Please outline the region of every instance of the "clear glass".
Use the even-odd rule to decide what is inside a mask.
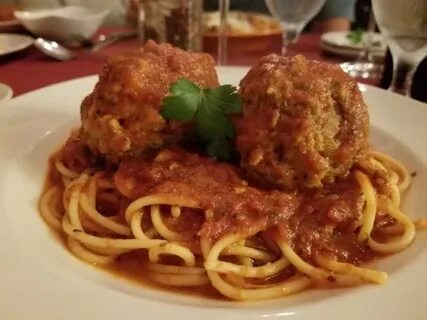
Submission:
[[[389,90],[402,94],[409,95],[412,78],[417,66],[427,54],[427,0],[371,0],[378,25],[389,47],[393,57],[393,76],[392,83]]]
[[[144,43],[146,40],[145,27],[145,10],[144,1],[146,0],[139,0],[137,10],[137,28],[138,40],[142,43]]]
[[[327,0],[265,0],[267,6],[271,14],[280,21],[283,29],[283,41],[282,54],[286,54],[286,49],[289,44],[296,42],[303,29],[306,25],[321,9]]]
[[[219,0],[219,11],[220,19],[218,31],[218,56],[217,61],[218,65],[226,65],[227,63],[228,44],[227,25],[228,15],[230,7],[230,0]]]
[[[203,15],[203,0],[139,0],[138,23],[139,36],[141,40],[153,39],[159,42],[168,42],[175,46],[186,50],[201,51],[202,47],[203,27],[202,23]]]
[[[360,53],[355,61],[347,62],[342,63],[341,66],[346,73],[355,78],[361,79],[372,80],[379,80],[383,70],[383,66],[375,61],[372,50],[373,48],[373,35],[375,30],[376,24],[372,9],[370,13],[367,27],[362,40],[362,49]]]

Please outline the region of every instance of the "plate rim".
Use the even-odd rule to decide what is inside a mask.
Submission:
[[[0,38],[3,37],[7,37],[20,38],[22,41],[22,43],[12,47],[13,48],[5,49],[1,49],[0,47],[0,56],[4,56],[13,53],[21,51],[32,46],[34,42],[34,38],[28,35],[26,35],[15,33],[0,33]]]
[[[0,94],[0,103],[2,103],[2,104],[10,100],[12,100],[11,99],[13,95],[13,89],[8,85],[4,83],[0,83],[0,88],[3,88],[5,91],[5,93],[2,97]]]
[[[340,56],[344,57],[353,58],[357,57],[360,53],[362,49],[354,49],[350,48],[331,45],[322,42],[321,41],[320,46],[323,51],[331,53]],[[377,58],[384,58],[386,54],[386,51],[381,51],[377,50],[379,51],[372,51],[373,56]]]
[[[349,43],[350,44],[340,44],[331,40],[330,38],[337,37],[344,37],[351,31],[330,31],[328,32],[322,33],[320,37],[320,41],[331,46],[356,50],[361,50],[362,46],[361,45]],[[373,36],[381,38],[382,40],[383,45],[385,45],[382,34],[379,32],[373,32]],[[385,50],[384,46],[373,48],[371,49],[374,51],[385,51]]]

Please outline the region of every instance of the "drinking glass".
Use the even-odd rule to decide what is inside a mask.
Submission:
[[[137,18],[137,28],[138,40],[142,43],[146,42],[145,25],[145,13],[146,15],[145,9],[145,5],[144,0],[139,0],[138,3],[136,10],[137,14],[136,16]]]
[[[220,19],[218,31],[218,52],[217,61],[218,65],[225,65],[227,62],[228,43],[227,28],[228,16],[230,5],[230,0],[219,0],[219,9]]]
[[[382,74],[383,68],[382,64],[376,63],[372,53],[373,41],[373,37],[376,25],[376,24],[372,9],[370,9],[368,23],[367,28],[362,40],[362,48],[356,60],[349,62],[345,62],[341,64],[342,69],[352,77],[373,80],[378,80]]]
[[[285,54],[287,46],[291,43],[295,43],[306,24],[319,12],[327,0],[265,0],[267,6],[271,14],[279,21],[282,26],[283,32],[283,39],[282,54]]]
[[[147,40],[145,26],[145,13],[146,15],[145,4],[146,0],[121,0],[121,5],[126,13],[126,17],[127,23],[136,28],[138,39],[140,43],[144,43]]]
[[[413,75],[418,65],[427,54],[427,0],[373,0],[372,2],[375,15],[379,28],[384,37],[386,42],[390,49],[393,59],[393,76],[392,83],[389,90],[402,94],[409,95],[410,87]]]
[[[158,42],[167,42],[175,46],[186,50],[197,51],[201,51],[202,47],[203,25],[202,26],[203,0],[139,0],[137,8],[137,24],[140,41],[144,41],[151,39],[155,40]]]

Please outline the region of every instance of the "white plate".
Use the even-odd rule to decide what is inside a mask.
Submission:
[[[29,36],[18,34],[13,34],[3,33],[5,34],[0,34],[0,56],[5,55],[19,51],[20,51],[29,47],[33,44],[33,38]]]
[[[6,84],[0,83],[0,103],[6,102],[7,101],[11,98],[13,94],[13,90],[8,86]]]
[[[346,31],[336,31],[332,32],[328,32],[321,35],[321,46],[323,50],[347,57],[354,57],[359,54],[363,47],[362,42],[355,44],[350,41],[347,37],[349,33]],[[386,51],[386,44],[384,43],[382,35],[379,33],[373,33],[373,42],[380,44],[372,47],[372,52],[374,56],[383,57]],[[363,33],[363,37],[365,37],[367,33]]]
[[[81,41],[81,39],[89,39],[97,30],[101,25],[109,10],[104,8],[95,9],[82,6],[63,6],[63,7],[33,10],[15,11],[15,17],[21,22],[24,27],[34,35],[63,43],[71,43]]]
[[[377,319],[398,320],[406,319],[415,320],[426,319],[427,275],[427,254],[426,250],[427,232],[420,232],[415,243],[408,250],[378,262],[378,267],[390,273],[390,282],[384,286],[365,286],[340,290],[311,290],[298,295],[257,303],[241,303],[210,300],[160,291],[115,278],[76,259],[56,240],[38,214],[37,205],[49,154],[66,139],[70,129],[79,123],[79,103],[92,89],[97,77],[93,76],[54,85],[13,99],[2,106],[0,118],[0,241],[0,319],[15,320],[31,319],[60,320],[113,320],[138,317],[145,319],[261,320],[269,317],[302,320],[314,319],[343,320]],[[427,184],[427,142],[426,135],[427,105],[371,87],[362,86],[371,117],[372,126],[372,141],[375,147],[401,160],[412,170],[418,171],[414,183],[406,196],[404,209],[413,217],[426,216],[425,188]],[[220,68],[221,82],[237,84],[245,72],[245,68]]]
[[[322,50],[327,52],[332,53],[341,57],[354,59],[357,58],[361,51],[360,50],[356,50],[349,48],[330,45],[326,43],[322,42],[320,42],[320,46]],[[386,52],[382,51],[373,51],[372,53],[375,58],[380,59],[384,58]]]
[[[332,32],[328,32],[321,35],[321,41],[329,45],[343,47],[358,50],[362,49],[363,45],[363,40],[356,44],[352,42],[348,37],[349,33],[348,31],[334,31]],[[386,51],[386,45],[381,34],[374,32],[372,36],[372,42],[378,44],[373,46],[374,51]],[[362,36],[364,38],[368,35],[365,31]]]

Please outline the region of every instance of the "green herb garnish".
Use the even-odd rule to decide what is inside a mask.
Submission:
[[[235,129],[230,117],[231,114],[238,114],[242,112],[242,104],[239,96],[236,87],[229,85],[224,85],[211,89],[203,89],[190,81],[185,79],[181,79],[171,85],[169,91],[171,94],[164,98],[162,103],[161,114],[164,118],[172,120],[189,121],[193,121],[196,134],[202,143],[205,144],[207,154],[211,157],[221,160],[231,160],[233,151],[232,144],[235,137]]]
[[[347,37],[353,45],[354,44],[358,44],[363,41],[363,36],[364,30],[360,28],[357,29],[353,31],[350,31],[347,36]]]

